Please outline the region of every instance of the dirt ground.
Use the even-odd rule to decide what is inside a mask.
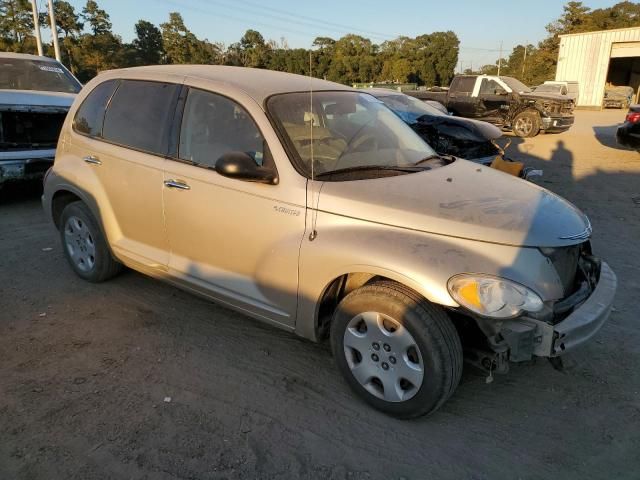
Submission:
[[[432,417],[402,422],[373,411],[354,397],[337,373],[327,345],[315,345],[131,271],[97,286],[81,281],[67,268],[56,231],[45,221],[36,191],[9,190],[0,195],[0,479],[278,479],[282,478],[321,479],[640,479],[640,329],[636,302],[640,296],[640,257],[636,249],[640,236],[640,153],[618,149],[613,135],[625,112],[577,112],[577,125],[568,133],[541,136],[511,145],[511,154],[545,170],[543,185],[573,201],[589,215],[594,227],[594,251],[608,261],[620,279],[612,318],[591,343],[565,358],[565,372],[555,371],[547,361],[518,366],[488,385],[483,375],[467,367],[457,393]]]

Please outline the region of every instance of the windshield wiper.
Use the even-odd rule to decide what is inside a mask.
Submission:
[[[430,167],[401,166],[367,165],[359,166],[349,167],[323,172],[315,175],[315,178],[319,178],[333,175],[334,174],[341,174],[362,171],[374,170],[375,171],[395,171],[407,173],[413,173],[418,171],[422,171],[430,169]]]
[[[431,160],[439,159],[443,159],[442,158],[440,155],[436,154],[432,154],[420,160],[414,164],[416,166],[427,162]]]

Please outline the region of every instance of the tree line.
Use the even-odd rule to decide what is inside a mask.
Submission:
[[[423,34],[413,38],[404,36],[377,44],[360,35],[349,34],[337,39],[322,36],[315,38],[311,49],[290,48],[283,37],[280,41],[266,40],[257,30],[247,30],[239,41],[228,45],[199,38],[186,26],[179,12],[171,12],[166,22],[157,26],[141,18],[134,26],[135,37],[129,44],[113,33],[109,14],[94,0],[89,0],[79,12],[65,0],[55,0],[53,4],[56,17],[63,62],[81,81],[86,82],[102,70],[132,66],[159,64],[219,64],[263,68],[313,76],[346,84],[365,82],[414,83],[430,86],[447,86],[453,77],[460,47],[458,36],[452,31]],[[549,35],[536,45],[517,45],[507,58],[501,58],[501,74],[514,76],[531,86],[554,78],[561,34],[640,26],[640,2],[622,1],[611,7],[592,10],[578,1],[570,1],[565,5],[563,15],[545,27]],[[36,53],[36,45],[30,0],[0,0],[0,51]],[[497,61],[473,73],[497,74]],[[48,12],[42,12],[40,23],[43,28],[48,28]],[[53,56],[52,46],[45,45],[47,56]]]
[[[555,76],[560,42],[559,35],[640,26],[640,2],[622,1],[609,8],[591,9],[579,1],[570,1],[564,6],[562,15],[557,19],[546,26],[548,35],[536,45],[516,45],[508,57],[501,59],[501,74],[516,77],[526,84],[531,85],[537,85],[542,83],[546,80],[553,80]],[[496,74],[498,69],[498,60],[497,63],[483,66],[477,73]],[[469,69],[466,73],[472,73]]]
[[[89,0],[79,13],[68,1],[56,0],[53,4],[60,41],[62,61],[83,83],[103,70],[133,66],[159,64],[217,64],[264,68],[306,75],[310,72],[313,76],[347,84],[359,82],[411,82],[430,85],[447,85],[453,77],[458,58],[459,41],[454,32],[436,32],[415,37],[403,37],[377,44],[360,35],[348,34],[340,38],[316,37],[311,49],[290,48],[284,38],[279,41],[265,39],[257,30],[247,30],[240,40],[229,45],[198,38],[188,28],[179,12],[171,12],[166,22],[158,26],[142,19],[134,25],[135,37],[131,43],[123,42],[119,36],[113,33],[109,14],[94,0]],[[30,0],[0,0],[0,50],[35,54],[36,46]],[[48,12],[42,12],[41,27],[48,28]],[[53,56],[52,46],[46,45],[46,56]]]

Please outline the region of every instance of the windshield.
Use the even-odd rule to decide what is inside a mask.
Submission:
[[[315,175],[349,168],[382,167],[412,167],[422,160],[438,155],[418,135],[379,100],[368,94],[345,91],[313,91],[313,109],[311,109],[311,92],[282,94],[270,97],[267,106],[279,129],[286,134],[288,142],[294,149],[299,163],[307,176],[311,177],[311,159],[313,154],[313,170]]]
[[[79,93],[81,86],[77,80],[57,62],[34,60],[28,59],[0,58],[0,89],[21,90],[31,90],[61,92],[70,93]]]
[[[529,93],[533,91],[524,84],[518,80],[514,78],[510,77],[505,77],[501,76],[500,79],[502,81],[510,87],[514,92],[521,93]]]
[[[432,106],[418,99],[405,95],[387,95],[376,97],[381,101],[404,121],[411,125],[416,123],[420,117],[425,115],[432,116],[447,116],[446,114]]]

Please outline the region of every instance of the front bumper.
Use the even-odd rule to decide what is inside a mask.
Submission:
[[[545,132],[552,133],[562,132],[567,130],[573,125],[575,120],[573,116],[569,116],[565,117],[542,117],[542,128]]]
[[[47,150],[42,150],[15,152],[11,151],[7,152],[0,152],[0,184],[8,181],[21,180],[29,180],[42,178],[45,172],[53,165],[55,154],[55,149],[49,149]]]
[[[557,357],[590,340],[600,329],[609,316],[612,307],[617,285],[617,279],[615,274],[605,262],[601,262],[600,273],[598,282],[591,294],[585,301],[563,320],[554,325],[538,320],[530,318],[515,319],[505,322],[501,331],[503,337],[509,346],[511,361],[522,361],[529,360],[532,356],[547,357]]]

